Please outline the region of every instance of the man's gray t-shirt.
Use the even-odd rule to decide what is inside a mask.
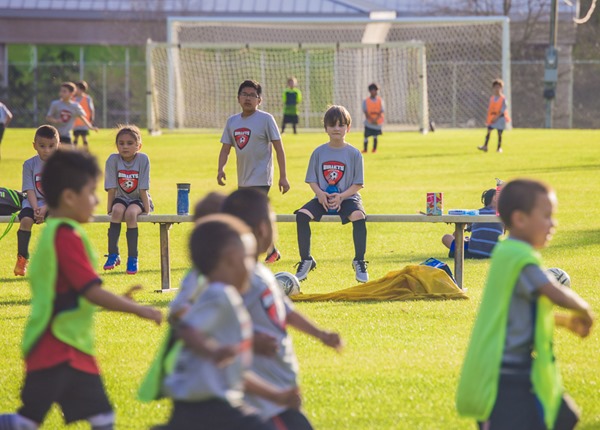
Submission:
[[[43,192],[41,185],[41,176],[44,163],[38,155],[37,155],[25,161],[23,165],[22,176],[22,191],[25,192],[29,190],[35,191],[38,207],[44,206],[45,202]],[[23,200],[23,208],[32,208],[27,198]]]
[[[534,338],[536,304],[540,294],[539,291],[542,286],[554,281],[538,266],[531,264],[524,267],[520,274],[513,291],[509,311],[504,351],[503,356],[503,363],[520,365],[527,365],[531,363]]]
[[[241,113],[232,116],[228,119],[221,138],[221,143],[234,146],[236,151],[238,182],[238,187],[263,186],[271,186],[273,182],[273,154],[272,141],[282,140],[277,125],[271,114],[259,110],[247,117],[242,117]]]
[[[211,360],[196,353],[184,346],[177,357],[174,371],[166,377],[163,383],[163,393],[174,400],[181,401],[197,402],[212,399],[220,399],[239,407],[243,401],[243,373],[250,368],[252,357],[252,323],[238,292],[234,287],[219,283],[211,283],[182,319],[181,324],[193,327],[222,346],[237,346],[239,353],[225,367],[219,367]]]
[[[268,335],[276,340],[278,349],[275,357],[267,357],[256,354],[253,358],[252,369],[255,373],[279,389],[284,390],[297,386],[298,362],[292,346],[292,341],[286,329],[287,315],[294,310],[291,302],[284,294],[271,271],[262,264],[258,263],[251,278],[251,287],[243,296],[243,300],[252,320],[254,331]],[[283,412],[287,408],[268,401],[261,397],[247,393],[246,398],[247,403],[258,410],[262,418],[266,420]]]
[[[61,120],[61,123],[53,124],[57,129],[61,137],[70,137],[70,133],[73,128],[73,125],[77,117],[85,117],[86,114],[82,107],[77,103],[72,101],[68,102],[65,102],[59,99],[52,102],[48,111],[47,116]]]
[[[141,200],[140,194],[140,190],[149,190],[150,186],[150,163],[147,154],[137,152],[135,158],[129,162],[125,161],[119,154],[111,154],[107,160],[105,168],[105,190],[116,189],[115,197],[123,200],[128,203],[137,200]]]
[[[330,184],[338,187],[340,193],[344,192],[353,185],[364,185],[364,174],[363,157],[359,150],[348,144],[340,148],[334,148],[327,144],[323,144],[315,149],[311,156],[309,163],[305,180],[306,183],[317,183],[324,192]]]

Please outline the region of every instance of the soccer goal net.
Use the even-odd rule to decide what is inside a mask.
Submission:
[[[282,45],[281,44],[224,46],[188,44],[170,45],[150,45],[149,50],[154,124],[150,128],[216,128],[223,125],[227,117],[240,110],[237,100],[238,85],[245,79],[256,79],[263,87],[262,109],[274,115],[279,121],[283,113],[283,93],[289,77],[296,77],[303,98],[298,107],[299,126],[310,128],[322,127],[322,115],[329,104],[341,104],[349,110],[356,124],[363,120],[362,101],[368,93],[367,86],[374,81],[380,86],[385,105],[387,126],[408,129],[427,128],[427,108],[425,48],[422,43],[413,42],[376,45],[344,44]]]
[[[323,113],[329,103],[347,106],[356,124],[363,120],[361,102],[368,94],[367,87],[372,81],[377,83],[385,103],[387,128],[426,129],[430,120],[447,127],[482,126],[493,79],[502,77],[510,110],[510,59],[508,19],[504,17],[438,18],[401,18],[384,21],[364,19],[343,20],[321,19],[255,19],[174,17],[167,20],[167,44],[149,44],[147,55],[148,68],[149,128],[220,128],[228,116],[239,111],[236,95],[238,85],[246,78],[257,79],[263,86],[263,109],[273,114],[279,121],[283,111],[282,93],[290,76],[296,77],[303,96],[298,112],[301,127],[320,127]]]

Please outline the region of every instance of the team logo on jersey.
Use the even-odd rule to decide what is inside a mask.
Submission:
[[[67,123],[71,118],[72,117],[72,113],[68,110],[61,110],[60,113],[60,118],[63,123]]]
[[[274,325],[281,330],[285,332],[285,317],[281,316],[278,311],[273,294],[269,288],[266,288],[264,292],[261,295],[261,303],[267,315]]]
[[[250,139],[251,134],[251,130],[247,128],[240,128],[235,130],[234,131],[234,137],[236,144],[240,150],[244,148],[248,143]]]
[[[342,163],[338,161],[330,161],[322,163],[322,168],[323,174],[325,179],[329,185],[336,185],[340,182],[344,175],[346,166]]]
[[[129,194],[136,190],[138,186],[139,175],[139,171],[129,170],[118,170],[118,182],[121,189],[125,192]]]
[[[36,189],[40,194],[41,195],[43,195],[42,187],[41,182],[41,173],[38,173],[34,175],[34,181]]]

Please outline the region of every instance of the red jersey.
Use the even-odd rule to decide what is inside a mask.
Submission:
[[[58,272],[56,283],[56,294],[54,304],[53,315],[76,306],[78,295],[82,294],[90,287],[101,283],[99,276],[91,265],[81,239],[77,233],[68,225],[63,225],[57,229],[55,241],[55,249],[57,257]],[[26,371],[30,372],[50,368],[66,362],[73,368],[91,374],[100,374],[95,358],[57,339],[48,328],[26,358]]]

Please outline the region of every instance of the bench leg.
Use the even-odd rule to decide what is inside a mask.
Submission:
[[[455,242],[454,271],[457,284],[461,290],[463,287],[463,280],[464,258],[464,233],[465,223],[456,223],[454,236],[455,238]]]
[[[173,291],[171,288],[170,256],[169,231],[173,223],[160,223],[160,247],[161,281],[161,290],[155,290],[155,292],[166,292]]]

